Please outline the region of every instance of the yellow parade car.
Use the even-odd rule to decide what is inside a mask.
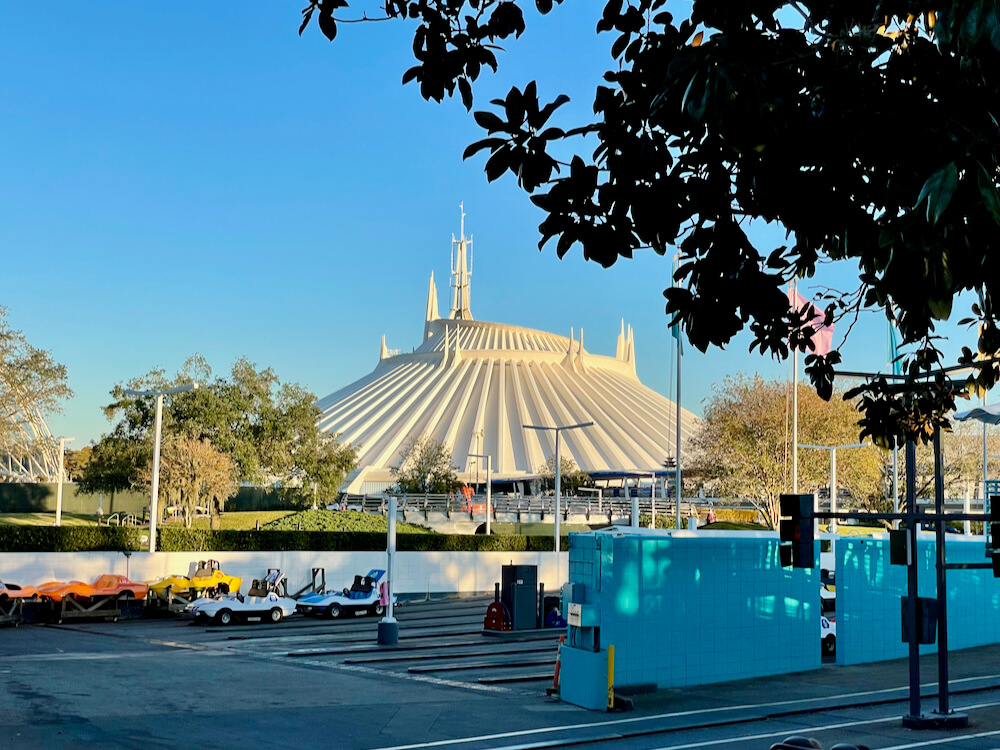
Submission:
[[[175,594],[197,596],[207,595],[211,596],[217,593],[239,593],[242,581],[241,577],[227,575],[220,570],[219,563],[214,560],[193,562],[189,571],[190,576],[176,575],[159,578],[149,583],[149,588],[156,596],[163,596],[168,588]]]

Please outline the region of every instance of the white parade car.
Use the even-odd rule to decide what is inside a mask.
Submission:
[[[371,613],[382,615],[384,611],[381,588],[384,584],[385,571],[380,569],[371,569],[366,576],[356,575],[352,586],[336,592],[322,592],[307,594],[298,600],[296,610],[307,615],[318,615],[325,614],[336,619],[346,613],[357,615]],[[393,604],[397,599],[393,595]]]
[[[296,608],[296,600],[283,596],[280,590],[281,575],[280,571],[273,571],[262,581],[254,580],[247,595],[238,594],[228,594],[198,599],[187,606],[184,610],[194,615],[195,622],[213,620],[222,625],[228,625],[235,620],[262,620],[276,623],[295,612]]]
[[[821,636],[822,652],[825,654],[834,654],[836,651],[836,624],[835,619],[821,616]]]

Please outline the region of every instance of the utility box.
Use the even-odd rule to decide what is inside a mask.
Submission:
[[[538,619],[537,566],[531,565],[503,565],[502,569],[501,582],[501,601],[510,614],[512,631],[536,629]]]
[[[568,613],[567,624],[574,627],[587,628],[600,627],[600,620],[599,607],[593,604],[568,603]]]

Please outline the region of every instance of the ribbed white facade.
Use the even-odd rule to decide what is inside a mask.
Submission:
[[[615,358],[587,353],[580,339],[514,326],[472,320],[469,304],[468,273],[464,273],[466,242],[463,237],[459,244],[454,300],[449,319],[438,319],[436,289],[431,278],[423,343],[411,353],[399,354],[387,350],[383,339],[380,362],[371,374],[320,400],[320,428],[359,448],[360,467],[345,489],[352,493],[378,491],[392,481],[390,467],[400,464],[400,450],[408,439],[427,435],[449,447],[461,478],[469,480],[477,474],[470,454],[491,455],[496,479],[514,480],[536,476],[556,448],[554,432],[525,429],[525,425],[559,426],[592,421],[594,426],[563,432],[560,453],[588,472],[653,472],[674,456],[676,408],[674,403],[640,383],[636,374],[632,331],[622,326]],[[689,411],[681,411],[682,443],[692,436],[700,420]]]

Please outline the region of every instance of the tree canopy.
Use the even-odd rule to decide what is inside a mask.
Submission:
[[[791,349],[807,352],[806,370],[821,396],[830,398],[840,353],[813,354],[811,312],[789,309],[783,285],[813,275],[820,264],[837,260],[857,267],[857,286],[825,295],[826,320],[855,318],[862,309],[878,309],[898,324],[906,351],[903,386],[881,377],[860,386],[861,432],[884,445],[904,439],[928,440],[960,395],[939,368],[945,363],[935,343],[935,324],[950,317],[957,294],[973,291],[970,323],[980,324],[976,346],[964,349],[961,363],[975,367],[964,386],[993,386],[1000,369],[990,358],[1000,351],[1000,311],[993,299],[1000,290],[998,158],[1000,154],[1000,12],[991,0],[858,0],[784,0],[733,2],[693,0],[689,17],[674,17],[666,0],[607,0],[596,31],[609,37],[610,69],[594,85],[593,120],[563,123],[557,113],[568,98],[542,96],[538,82],[528,82],[474,115],[487,137],[467,147],[466,158],[487,150],[485,172],[491,182],[509,172],[543,212],[540,247],[554,238],[559,257],[579,246],[585,258],[609,266],[645,247],[662,254],[679,249],[678,285],[665,290],[667,312],[697,348],[724,347],[748,327],[756,349],[784,359]],[[558,0],[311,0],[303,12],[300,34],[315,16],[321,32],[332,41],[344,21],[397,19],[414,23],[413,53],[417,63],[403,74],[403,83],[416,82],[424,99],[439,101],[458,92],[467,110],[474,105],[473,85],[485,67],[497,70],[499,44],[514,42],[533,14],[582,12]],[[750,228],[757,222],[775,223],[787,232],[785,243],[766,246]]]
[[[765,381],[759,377],[728,377],[715,391],[706,407],[704,422],[692,445],[694,472],[711,493],[721,497],[749,500],[756,507],[767,524],[776,529],[779,495],[789,490],[791,470],[790,390],[787,382]],[[823,400],[807,388],[799,388],[799,443],[829,446],[846,445],[856,442],[858,414],[852,403],[841,399]],[[883,497],[884,456],[878,448],[870,447],[838,451],[837,487],[849,490],[856,504],[871,508],[873,499]],[[830,460],[828,451],[799,449],[799,490],[814,491],[829,486]]]
[[[271,368],[259,369],[245,358],[235,362],[228,377],[214,376],[208,363],[200,356],[193,356],[172,379],[160,368],[118,385],[112,391],[113,402],[104,409],[109,419],[116,420],[113,430],[96,447],[83,484],[93,491],[113,488],[102,484],[106,477],[116,489],[148,483],[148,466],[152,453],[155,399],[126,395],[125,390],[164,390],[191,382],[199,382],[199,389],[169,395],[164,398],[162,430],[166,447],[168,437],[199,442],[199,446],[187,445],[191,455],[210,452],[207,446],[232,461],[232,482],[258,484],[280,482],[289,486],[314,486],[325,497],[334,496],[347,474],[355,468],[357,460],[355,448],[337,443],[336,437],[323,434],[316,425],[319,414],[314,395],[296,383],[282,383]],[[223,498],[217,491],[212,496]]]
[[[411,438],[402,445],[399,463],[389,469],[397,484],[398,491],[406,493],[445,493],[457,491],[462,486],[456,475],[457,467],[452,464],[450,449],[441,442],[436,441],[427,435]]]
[[[593,486],[590,475],[578,467],[576,463],[572,458],[560,457],[560,490],[563,495],[576,495],[580,487]],[[542,492],[555,491],[555,455],[548,457],[545,464],[537,469],[540,488]]]

